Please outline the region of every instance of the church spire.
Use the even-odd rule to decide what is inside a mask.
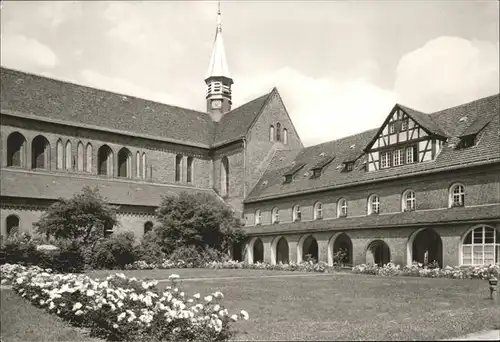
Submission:
[[[215,121],[219,121],[223,114],[231,110],[231,86],[233,82],[228,68],[222,35],[222,25],[221,18],[220,1],[218,2],[217,19],[217,24],[213,48],[208,70],[206,75],[205,82],[207,85],[207,93],[206,97],[207,101],[207,110],[212,116]]]

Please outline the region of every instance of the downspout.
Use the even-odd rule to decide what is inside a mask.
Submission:
[[[246,160],[246,148],[247,146],[245,137],[243,137],[243,146],[244,158],[243,162],[244,174],[244,188],[243,199],[246,199],[247,193],[247,185]]]

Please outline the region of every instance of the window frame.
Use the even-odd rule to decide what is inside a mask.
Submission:
[[[278,224],[279,222],[279,208],[275,207],[272,209],[271,222],[273,224]]]
[[[322,202],[319,201],[314,204],[314,218],[315,220],[319,220],[323,219],[323,206]]]
[[[416,193],[414,190],[410,189],[409,189],[405,191],[402,196],[402,212],[405,212],[416,211]],[[410,201],[410,203],[413,203],[409,209],[408,205],[408,201]],[[408,198],[408,195],[412,193],[413,195],[413,197],[412,198]]]
[[[348,215],[348,199],[343,197],[338,200],[337,207],[337,216],[338,218],[343,217],[347,217]]]
[[[461,240],[460,249],[460,266],[481,266],[499,263],[500,261],[500,232],[495,227],[483,224],[482,225],[474,226],[466,232]],[[487,234],[487,230],[492,233],[492,242],[486,242]],[[492,256],[489,263],[485,263],[487,254],[489,249]],[[466,241],[470,235],[470,243],[466,242]],[[481,242],[477,242],[479,236],[481,238]],[[475,233],[480,230],[480,235]],[[470,260],[470,262],[463,262],[466,260]],[[476,260],[480,260],[482,262],[476,262]],[[464,256],[470,256],[467,258]],[[467,248],[469,251],[466,252]],[[489,247],[491,248],[484,248]]]
[[[260,209],[257,209],[254,214],[254,225],[261,225],[262,221],[262,213]]]
[[[455,183],[450,186],[449,193],[449,208],[458,207],[464,207],[465,205],[465,187],[463,183]],[[456,199],[454,198],[458,196],[460,197],[458,202],[454,200]],[[455,193],[455,189],[460,189],[461,187],[461,191]]]
[[[301,207],[300,205],[294,205],[292,209],[292,222],[299,222],[302,220],[302,216]]]
[[[380,214],[380,198],[377,194],[373,194],[369,196],[368,201],[368,215],[376,215]],[[375,210],[374,211],[374,206],[377,209]],[[375,200],[376,198],[376,202]]]

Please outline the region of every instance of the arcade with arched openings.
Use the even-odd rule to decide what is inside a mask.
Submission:
[[[366,264],[375,264],[379,266],[383,266],[391,261],[391,258],[389,246],[384,241],[380,240],[375,240],[370,243],[367,248],[366,253]]]
[[[409,238],[407,246],[407,263],[409,267],[413,262],[417,262],[426,265],[433,262],[438,262],[439,267],[443,268],[443,250],[441,237],[439,235],[433,228],[423,228],[415,231]]]
[[[308,257],[313,258],[316,263],[319,259],[318,246],[317,240],[311,235],[306,235],[301,238],[298,243],[297,248],[297,253],[298,263],[306,261]]]

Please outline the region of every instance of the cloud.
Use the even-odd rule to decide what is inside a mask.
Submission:
[[[85,84],[92,87],[109,91],[137,97],[167,104],[176,104],[176,98],[164,92],[153,91],[148,88],[132,82],[124,78],[107,76],[89,69],[81,70],[81,76]]]
[[[234,103],[238,105],[268,92],[276,85],[298,132],[303,142],[307,146],[342,137],[379,126],[394,104],[396,95],[392,92],[381,88],[363,78],[352,79],[347,81],[339,81],[332,78],[316,78],[309,77],[289,67],[285,67],[269,74],[246,77],[238,77],[239,81],[232,94],[235,94]],[[373,69],[373,63],[370,63],[370,69]]]
[[[499,73],[498,56],[499,45],[488,42],[474,40],[470,41],[462,38],[444,36],[429,41],[422,47],[406,54],[401,58],[397,67],[394,89],[398,96],[399,101],[407,105],[426,112],[431,112],[457,105],[499,92]]]
[[[42,44],[35,39],[19,34],[8,34],[1,37],[1,62],[3,66],[10,66],[19,69],[25,69],[29,70],[34,67],[47,68],[53,68],[59,64],[59,60],[56,54],[47,46]]]

